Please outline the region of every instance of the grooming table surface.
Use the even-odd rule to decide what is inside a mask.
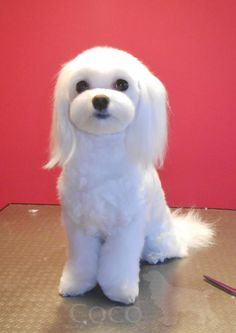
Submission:
[[[236,288],[236,211],[212,210],[199,210],[200,215],[211,223],[216,222],[217,237],[215,245],[208,249],[204,249],[197,252],[193,251],[188,258],[170,260],[165,263],[153,266],[142,263],[140,278],[140,296],[134,305],[126,306],[112,302],[104,297],[99,287],[81,297],[63,298],[58,295],[58,283],[66,256],[66,240],[63,229],[60,223],[60,207],[56,206],[26,205],[9,205],[0,214],[0,333],[12,333],[16,332],[27,333],[43,332],[47,333],[104,332],[109,333],[124,332],[197,333],[205,332],[223,333],[236,332],[236,298],[203,281],[203,274],[209,275]]]

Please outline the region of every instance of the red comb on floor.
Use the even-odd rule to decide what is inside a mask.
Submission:
[[[223,290],[231,294],[232,295],[236,296],[236,288],[231,287],[221,282],[216,280],[209,276],[205,275],[203,275],[203,276],[207,281]]]

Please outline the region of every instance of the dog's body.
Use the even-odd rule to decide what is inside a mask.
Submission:
[[[192,214],[185,216],[178,216],[171,213],[167,205],[158,175],[154,166],[155,161],[163,162],[167,131],[166,98],[165,89],[159,80],[152,75],[146,67],[135,58],[125,52],[109,48],[94,48],[83,53],[64,66],[60,74],[55,91],[55,108],[52,133],[52,155],[48,167],[60,164],[64,167],[58,183],[58,188],[63,210],[63,219],[69,241],[69,256],[60,282],[60,293],[65,296],[82,294],[91,289],[98,283],[110,299],[126,303],[133,303],[138,294],[139,268],[140,259],[153,263],[161,262],[168,258],[186,256],[189,248],[208,245],[212,235],[212,230]]]

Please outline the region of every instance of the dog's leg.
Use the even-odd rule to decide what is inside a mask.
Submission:
[[[179,235],[176,234],[171,213],[169,208],[166,203],[164,191],[163,191],[159,177],[155,169],[153,167],[146,175],[146,184],[148,212],[149,212],[145,233],[145,241],[142,255],[142,259],[151,264],[155,264],[159,262],[163,262],[166,258],[185,256],[187,252],[186,245],[179,239]]]
[[[149,220],[146,226],[145,236],[146,235],[144,247],[142,255],[142,259],[151,264],[155,264],[169,258],[179,257],[180,258],[188,255],[189,249],[192,248],[206,247],[211,244],[212,238],[214,234],[213,228],[203,221],[198,214],[191,210],[186,214],[180,213],[178,210],[172,214],[166,202],[164,193],[158,175],[153,168],[151,176],[152,176],[147,183],[147,191],[149,199]]]
[[[104,244],[101,249],[98,274],[98,281],[104,293],[109,299],[127,304],[134,302],[139,292],[139,263],[144,241],[144,231],[142,225],[143,221],[136,221],[132,222],[125,227],[121,228],[115,232],[115,234],[109,237]]]
[[[148,232],[145,239],[145,244],[143,249],[142,258],[144,260],[151,264],[155,264],[159,262],[163,262],[167,258],[179,257],[183,257],[187,255],[187,244],[181,240],[181,236],[176,231],[174,223],[170,212],[168,207],[163,207],[162,205],[160,214],[153,219],[148,226]]]
[[[100,248],[100,242],[97,238],[87,235],[75,224],[71,223],[72,224],[65,224],[66,229],[68,237],[68,259],[65,265],[60,282],[59,293],[64,296],[74,296],[78,295],[83,294],[91,289],[96,286],[97,282],[97,275],[98,259]]]
[[[186,214],[172,213],[166,205],[158,217],[151,222],[149,228],[148,233],[145,239],[145,243],[142,255],[142,259],[151,264],[155,264],[169,258],[179,258],[187,256],[190,248],[195,248],[206,247],[211,244],[214,233],[213,228],[203,221],[201,219],[199,215],[192,211]]]

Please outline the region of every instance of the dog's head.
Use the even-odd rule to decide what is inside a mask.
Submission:
[[[52,167],[58,164],[62,165],[68,161],[75,151],[77,142],[77,136],[76,132],[81,131],[96,136],[103,136],[125,131],[125,139],[128,154],[141,163],[148,164],[156,162],[162,163],[165,149],[167,133],[166,92],[163,85],[138,59],[123,51],[106,47],[97,47],[85,51],[63,66],[58,78],[55,89],[54,110],[51,138],[51,158],[46,167]]]

